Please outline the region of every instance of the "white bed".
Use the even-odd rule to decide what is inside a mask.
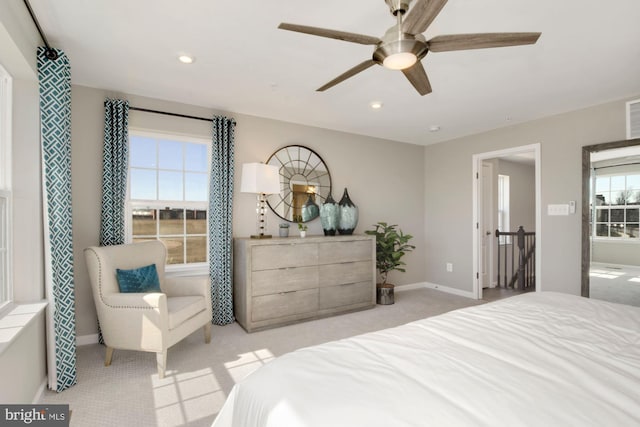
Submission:
[[[252,427],[421,426],[640,426],[640,308],[609,303],[558,293],[529,293],[493,303],[463,309],[389,329],[298,350],[275,359],[236,384],[213,425],[217,427]]]

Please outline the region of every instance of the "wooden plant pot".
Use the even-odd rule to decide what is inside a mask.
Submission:
[[[384,285],[378,284],[376,288],[376,300],[377,304],[384,305],[389,305],[394,304],[394,289],[395,285],[391,284],[386,284]]]

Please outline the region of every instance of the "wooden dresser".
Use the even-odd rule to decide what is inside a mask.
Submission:
[[[373,307],[376,300],[375,237],[363,235],[319,236],[262,239],[234,238],[234,307],[237,321],[249,332],[271,327]]]

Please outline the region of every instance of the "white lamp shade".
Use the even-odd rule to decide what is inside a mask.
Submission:
[[[254,193],[275,194],[280,192],[279,170],[277,166],[260,163],[245,163],[242,168],[241,185],[240,191],[244,193]]]

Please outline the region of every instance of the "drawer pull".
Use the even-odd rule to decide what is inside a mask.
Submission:
[[[279,295],[284,295],[296,292],[297,291],[293,290],[291,291],[287,291],[279,292]]]

